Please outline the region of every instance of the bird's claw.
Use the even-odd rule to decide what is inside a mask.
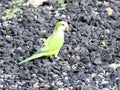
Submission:
[[[60,57],[56,57],[56,60],[60,60]]]

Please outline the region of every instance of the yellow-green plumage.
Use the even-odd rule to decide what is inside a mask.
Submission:
[[[62,46],[64,42],[64,31],[67,30],[68,30],[68,26],[67,22],[61,21],[57,23],[56,24],[54,28],[53,32],[44,42],[44,46],[45,47],[41,48],[41,50],[37,52],[30,57],[29,57],[26,59],[20,62],[19,64],[21,64],[25,62],[27,62],[34,59],[44,56],[48,56],[55,55],[55,57],[59,57],[58,56],[59,51]]]

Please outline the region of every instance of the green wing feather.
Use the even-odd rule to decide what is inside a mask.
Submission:
[[[44,50],[51,50],[52,51],[53,50],[60,49],[62,46],[64,42],[64,37],[62,37],[57,34],[54,34],[50,36],[51,37],[47,39],[45,43],[45,46],[41,49]]]

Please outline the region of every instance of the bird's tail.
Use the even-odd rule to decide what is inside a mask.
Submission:
[[[21,64],[29,61],[43,56],[45,54],[43,53],[37,53],[35,54],[34,54],[30,57],[29,57],[26,59],[18,63]]]

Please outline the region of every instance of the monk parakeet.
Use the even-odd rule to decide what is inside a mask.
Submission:
[[[64,31],[70,30],[69,29],[69,27],[67,22],[63,21],[58,21],[60,22],[57,22],[54,28],[53,32],[47,39],[43,39],[44,43],[43,42],[44,45],[41,49],[41,50],[37,52],[30,57],[29,57],[26,59],[20,62],[19,64],[21,64],[25,62],[27,62],[34,59],[44,56],[50,56],[54,55],[57,59],[59,51],[62,46],[64,42]]]

